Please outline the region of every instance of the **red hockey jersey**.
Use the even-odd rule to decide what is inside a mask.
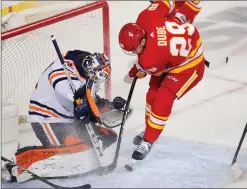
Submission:
[[[143,52],[138,56],[139,60],[139,66],[148,73],[152,75],[160,75],[163,73],[168,71],[174,73],[178,73],[187,69],[195,66],[201,62],[204,59],[201,39],[198,30],[194,26],[189,23],[182,24],[174,19],[165,17],[174,9],[170,8],[174,5],[165,0],[166,3],[162,2],[157,2],[152,4],[146,9],[140,13],[137,19],[136,23],[147,32],[147,41],[146,46]]]

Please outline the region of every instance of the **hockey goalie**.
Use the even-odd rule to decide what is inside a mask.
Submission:
[[[41,176],[55,176],[67,176],[82,173],[87,173],[96,170],[104,164],[103,158],[107,156],[107,151],[118,139],[117,133],[113,129],[121,124],[124,106],[126,101],[120,97],[115,97],[112,102],[102,98],[98,94],[99,89],[108,78],[111,72],[111,68],[109,62],[108,57],[103,54],[97,53],[91,53],[79,50],[68,51],[64,58],[65,69],[62,65],[59,59],[55,61],[44,70],[39,79],[31,96],[29,107],[28,119],[36,136],[42,144],[41,146],[28,146],[20,149],[16,152],[15,159],[16,164],[24,168],[26,168]],[[22,182],[32,178],[30,174],[24,172],[16,167],[6,164],[3,170],[4,180],[8,180]],[[131,113],[131,109],[127,109],[126,120]],[[76,91],[73,94],[70,81],[75,87]],[[65,68],[70,76],[66,75]]]

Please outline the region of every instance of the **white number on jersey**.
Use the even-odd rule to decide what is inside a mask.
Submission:
[[[178,56],[187,57],[189,54],[192,47],[191,43],[191,39],[187,39],[187,40],[183,37],[179,36],[175,36],[170,39],[170,52],[172,56]],[[189,36],[192,36],[195,30],[194,26],[188,23],[182,24],[184,25],[178,25],[177,23],[173,22],[167,22],[169,21],[165,22],[165,25],[168,32],[174,35],[182,35],[186,33],[187,31]],[[177,46],[180,45],[180,47]],[[188,45],[188,49],[187,47]]]

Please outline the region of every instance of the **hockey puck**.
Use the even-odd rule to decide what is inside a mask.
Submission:
[[[126,164],[125,166],[124,166],[126,170],[131,171],[133,170],[132,166]]]

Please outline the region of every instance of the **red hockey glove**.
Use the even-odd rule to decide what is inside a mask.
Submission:
[[[129,72],[129,76],[132,77],[138,76],[137,77],[139,78],[137,79],[143,78],[148,74],[144,73],[146,72],[140,69],[137,69],[136,65],[134,65]]]

